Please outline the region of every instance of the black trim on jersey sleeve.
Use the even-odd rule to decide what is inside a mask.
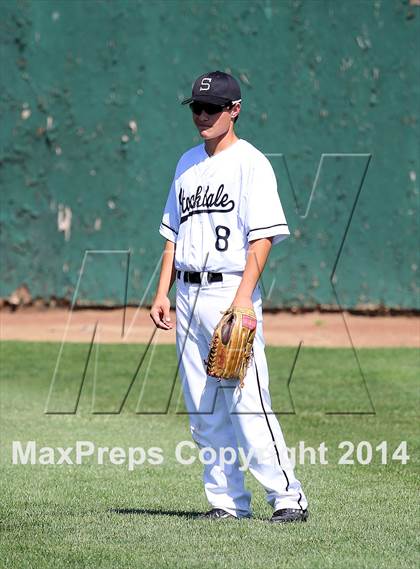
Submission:
[[[161,222],[161,226],[162,225],[167,228],[171,230],[171,231],[177,235],[178,235],[178,232],[174,229],[168,225],[163,222]]]
[[[252,229],[248,231],[247,236],[252,232],[261,230],[270,229],[274,227],[285,226],[287,227],[289,225],[286,223],[278,223],[280,224],[276,224],[264,227],[260,227]]]
[[[253,241],[264,238],[272,238],[271,242],[273,246],[279,243],[285,239],[290,236],[289,228],[287,223],[281,223],[277,224],[274,224],[270,226],[254,228],[254,229],[248,231],[247,236],[248,242]]]
[[[159,233],[165,238],[170,241],[176,243],[178,234],[174,229],[167,225],[162,222],[161,223],[159,229]]]

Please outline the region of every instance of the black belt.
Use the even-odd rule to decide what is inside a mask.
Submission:
[[[205,273],[196,272],[184,271],[184,275],[183,279],[185,283],[189,283],[200,284],[201,282],[201,275]],[[223,277],[222,273],[214,272],[207,272],[207,283],[219,282],[223,281]],[[177,278],[181,278],[181,271],[177,269],[176,274]]]

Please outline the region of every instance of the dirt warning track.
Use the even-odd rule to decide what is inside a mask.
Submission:
[[[351,347],[352,343],[356,347],[420,347],[420,318],[416,316],[361,316],[344,312],[340,313],[310,312],[302,314],[293,314],[285,312],[272,313],[264,312],[264,334],[267,345],[280,346],[296,346],[302,341],[305,346],[330,347]],[[1,340],[41,341],[60,342],[64,339],[73,342],[91,342],[94,331],[97,325],[96,340],[103,343],[147,343],[151,338],[155,329],[147,309],[127,308],[124,316],[124,309],[99,310],[85,309],[70,312],[67,308],[41,309],[32,306],[12,312],[8,309],[0,310]],[[175,331],[162,331],[158,330],[154,339],[157,343],[175,343]],[[175,324],[175,313],[171,312],[171,316]],[[123,337],[123,322],[125,333]]]

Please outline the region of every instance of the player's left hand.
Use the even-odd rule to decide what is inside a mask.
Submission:
[[[247,308],[253,309],[253,302],[251,296],[247,296],[239,295],[240,296],[235,296],[235,297],[230,307],[230,308],[234,307]]]

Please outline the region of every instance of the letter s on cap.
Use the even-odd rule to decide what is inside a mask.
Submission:
[[[200,91],[206,91],[210,90],[210,85],[212,78],[206,77],[202,79],[200,87]]]

